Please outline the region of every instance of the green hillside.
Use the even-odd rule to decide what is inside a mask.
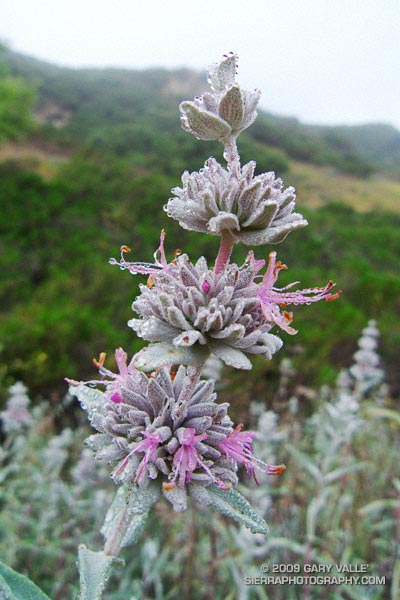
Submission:
[[[169,257],[178,246],[194,256],[215,254],[215,239],[183,231],[161,211],[173,187],[178,185],[183,169],[198,170],[209,155],[222,156],[217,144],[200,142],[180,129],[178,103],[204,88],[205,78],[186,70],[174,71],[73,70],[58,67],[6,51],[3,56],[13,77],[36,89],[36,128],[22,141],[9,140],[0,145],[0,254],[1,272],[0,377],[2,387],[20,378],[36,393],[52,393],[55,398],[65,393],[64,375],[80,379],[94,374],[90,359],[104,349],[110,356],[119,344],[132,353],[141,346],[125,324],[132,315],[130,305],[137,292],[137,280],[106,263],[110,256],[118,256],[121,243],[133,248],[133,260],[149,260],[158,243],[160,228],[167,228],[166,246]],[[400,184],[394,177],[400,133],[376,126],[366,151],[369,128],[316,128],[262,113],[239,147],[243,162],[255,158],[259,171],[274,170],[289,184],[298,187],[298,210],[306,215],[311,226],[293,234],[277,249],[280,259],[289,265],[287,281],[300,279],[303,287],[325,284],[332,277],[344,291],[340,301],[304,308],[296,313],[297,338],[283,334],[286,343],[280,357],[293,356],[303,384],[329,381],[337,367],[348,364],[361,330],[369,318],[376,318],[382,332],[382,351],[393,387],[400,385],[396,364],[400,339],[398,258],[400,247]],[[272,381],[262,393],[272,395],[279,359],[270,364],[256,363],[261,382]],[[237,247],[237,261],[243,261],[246,250]]]
[[[141,71],[114,69],[85,69],[75,70],[56,66],[5,50],[4,57],[14,75],[36,82],[39,90],[39,99],[36,112],[42,123],[50,125],[46,133],[61,142],[77,142],[92,147],[98,144],[107,146],[107,150],[122,154],[128,150],[145,142],[151,146],[151,136],[146,137],[149,128],[184,143],[186,136],[176,128],[178,103],[185,98],[189,98],[205,89],[205,76],[185,69],[170,71],[161,68]],[[364,176],[386,168],[394,175],[400,161],[400,132],[388,125],[369,124],[360,126],[334,127],[311,126],[300,123],[297,119],[281,117],[260,111],[256,124],[250,129],[247,138],[248,143],[257,142],[277,149],[285,155],[295,159],[319,165],[330,165],[344,172]],[[208,150],[200,146],[194,140],[198,152],[206,157]],[[191,144],[186,138],[185,148]]]

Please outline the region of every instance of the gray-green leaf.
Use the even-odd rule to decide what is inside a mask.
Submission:
[[[103,401],[104,392],[94,388],[82,384],[78,386],[70,386],[69,391],[70,395],[76,396],[82,407],[82,408],[88,412],[90,418],[98,408]]]
[[[148,511],[159,499],[161,494],[159,482],[150,482],[147,488],[144,489],[134,484],[128,487],[126,495],[126,504],[129,512],[136,515],[141,515],[148,512]]]
[[[134,486],[137,490],[133,493],[128,487],[120,487],[117,492],[111,505],[107,512],[101,531],[102,535],[107,540],[119,526],[122,514],[126,510],[126,527],[120,543],[120,548],[133,544],[138,540],[144,528],[145,523],[147,519],[149,509],[158,499],[160,494],[152,485],[150,490],[143,490]]]
[[[166,365],[173,364],[181,364],[195,366],[201,366],[209,355],[209,353],[206,349],[197,347],[176,347],[169,343],[163,342],[151,344],[139,352],[135,359],[135,364],[138,369],[147,372]]]
[[[206,487],[199,485],[191,484],[189,488],[190,493],[193,498],[200,503],[211,507],[243,524],[254,533],[259,533],[266,534],[268,531],[268,526],[264,519],[258,514],[244,497],[234,489],[224,490],[219,489],[217,486],[213,485]]]
[[[82,544],[79,548],[78,559],[78,565],[80,576],[80,587],[79,600],[100,600],[110,573],[113,562],[120,562],[115,557],[104,554],[101,550],[100,552],[91,551]]]
[[[35,584],[26,577],[0,562],[0,600],[50,600],[48,596],[43,593]]]

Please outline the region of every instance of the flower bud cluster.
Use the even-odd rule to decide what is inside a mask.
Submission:
[[[293,212],[295,205],[295,191],[293,186],[283,190],[283,183],[272,171],[254,177],[255,162],[251,161],[241,168],[239,164],[235,164],[228,170],[224,169],[214,158],[210,158],[200,172],[184,173],[182,177],[182,188],[176,187],[171,191],[176,195],[169,200],[165,208],[168,216],[178,220],[180,225],[186,229],[220,236],[224,230],[230,232],[234,239],[247,245],[258,245],[283,241],[290,231],[304,227],[307,223],[301,214]]]
[[[237,55],[232,53],[227,55],[218,63],[210,67],[208,78],[212,91],[194,99],[194,101],[185,101],[180,104],[182,128],[194,135],[199,139],[206,140],[220,140],[227,146],[234,142],[238,135],[253,123],[257,115],[255,110],[260,97],[260,91],[256,90],[252,92],[243,89],[235,82],[237,65]]]

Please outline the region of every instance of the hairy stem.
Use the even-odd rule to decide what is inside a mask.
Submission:
[[[236,164],[240,165],[240,157],[237,148],[236,140],[232,139],[225,145],[224,152],[224,157],[227,162],[228,169],[230,169]]]
[[[124,536],[132,519],[132,514],[128,511],[127,507],[124,507],[119,516],[119,517],[111,534],[107,537],[104,548],[104,554],[111,556],[117,556],[121,548]]]
[[[180,406],[184,406],[190,398],[194,389],[199,381],[203,365],[197,367],[188,367],[187,382],[180,394],[179,398],[179,402]]]
[[[221,237],[219,251],[216,259],[215,266],[215,273],[218,274],[222,273],[229,261],[233,248],[235,241],[232,235],[229,230],[223,230]]]

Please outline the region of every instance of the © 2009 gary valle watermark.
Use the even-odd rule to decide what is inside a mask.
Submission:
[[[353,586],[360,585],[364,586],[375,585],[385,585],[386,581],[385,576],[380,576],[368,574],[369,564],[319,564],[307,563],[303,565],[296,563],[275,563],[271,565],[264,563],[259,567],[263,575],[257,576],[245,576],[244,581],[245,585],[268,585],[273,586],[288,585],[311,586],[319,585],[322,586]]]

